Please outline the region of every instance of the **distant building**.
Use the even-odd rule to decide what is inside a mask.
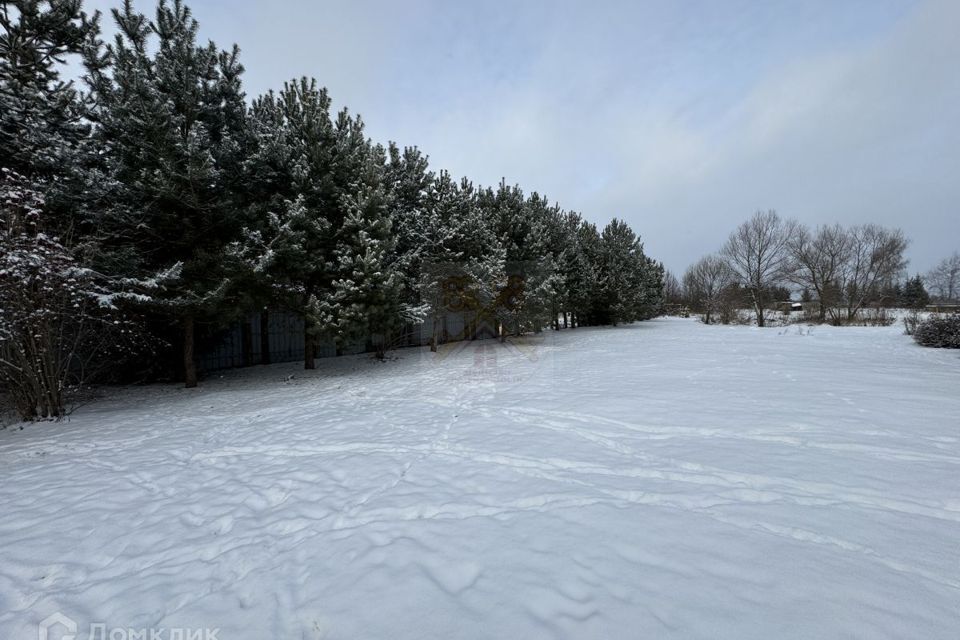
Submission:
[[[934,303],[926,305],[925,310],[929,312],[942,313],[960,313],[960,303]]]
[[[778,310],[785,314],[789,314],[792,312],[801,312],[804,308],[804,304],[809,304],[811,303],[806,303],[794,301],[785,301],[777,303],[777,310]]]

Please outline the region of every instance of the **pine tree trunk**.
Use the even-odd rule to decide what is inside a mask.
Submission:
[[[314,337],[311,333],[308,325],[305,325],[304,330],[304,370],[311,370],[315,369],[315,342]]]
[[[196,363],[194,357],[195,321],[193,315],[187,315],[183,320],[183,360],[185,387],[190,388],[196,387],[198,383]]]
[[[253,364],[252,359],[253,340],[252,333],[252,324],[248,317],[241,326],[241,337],[242,359],[242,363],[244,367],[248,367]]]
[[[260,346],[261,356],[260,363],[266,365],[271,363],[269,332],[269,311],[265,309],[261,311],[260,318]]]

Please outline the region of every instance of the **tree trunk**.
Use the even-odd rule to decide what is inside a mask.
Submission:
[[[261,311],[260,318],[260,338],[261,364],[267,365],[271,363],[270,343],[269,334],[269,311],[265,309]]]
[[[244,367],[248,367],[253,364],[252,359],[253,340],[252,335],[252,324],[248,317],[241,326],[241,333],[242,363]]]
[[[315,340],[313,335],[311,334],[309,326],[305,324],[304,331],[304,370],[311,370],[315,369]]]
[[[762,301],[759,290],[760,286],[755,286],[754,290],[751,292],[757,317],[757,323],[758,327],[765,327],[764,311]]]
[[[196,363],[194,357],[194,345],[195,321],[193,315],[187,315],[183,320],[183,359],[185,388],[195,388],[198,384]]]
[[[563,315],[563,328],[566,329],[569,327],[568,322],[568,312],[564,310]]]
[[[430,348],[431,352],[437,352],[439,345],[441,342],[441,317],[439,314],[433,316],[431,326],[431,331]]]

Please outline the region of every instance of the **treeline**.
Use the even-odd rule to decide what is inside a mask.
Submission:
[[[811,229],[795,221],[781,218],[775,211],[757,213],[733,232],[719,252],[702,258],[688,268],[681,281],[667,274],[667,301],[685,305],[703,316],[704,322],[732,322],[740,308],[751,308],[758,326],[764,326],[769,312],[776,304],[791,300],[792,292],[799,292],[806,312],[813,306],[813,320],[835,324],[853,323],[864,307],[881,306],[923,307],[930,299],[923,276],[905,277],[907,262],[904,253],[909,243],[902,231],[871,224],[846,227],[836,224]],[[937,290],[954,295],[958,269],[951,270],[948,258],[925,279],[932,282],[933,274],[938,274]]]
[[[199,40],[198,25],[184,3],[160,1],[152,19],[135,11],[129,0],[111,14],[119,30],[110,43],[102,41],[99,14],[86,15],[79,0],[20,1],[0,3],[0,157],[3,171],[0,198],[0,383],[13,395],[23,418],[61,416],[69,391],[107,369],[116,375],[124,356],[159,347],[161,362],[176,344],[181,378],[191,387],[198,382],[193,350],[198,332],[225,325],[256,310],[280,307],[304,318],[307,368],[313,367],[313,346],[323,339],[345,342],[364,335],[381,354],[402,328],[441,311],[452,292],[492,323],[501,335],[572,326],[621,323],[653,317],[661,306],[663,268],[645,255],[637,234],[616,218],[603,229],[535,194],[505,182],[489,188],[433,170],[419,149],[376,144],[366,136],[363,119],[345,109],[333,113],[329,93],[310,78],[297,80],[247,102],[237,46],[225,51]],[[83,80],[80,87],[61,78],[68,58],[82,58]]]

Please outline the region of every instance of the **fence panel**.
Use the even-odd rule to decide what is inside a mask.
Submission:
[[[198,369],[205,372],[252,365],[262,363],[261,332],[262,315],[255,311],[221,332],[199,338],[196,347]],[[289,362],[301,360],[304,356],[304,324],[302,318],[288,311],[269,311],[267,330],[271,363]],[[474,339],[476,314],[469,311],[448,311],[437,319],[439,341],[444,342]],[[409,325],[394,343],[392,347],[412,347],[429,345],[433,335],[433,317],[418,325]],[[370,339],[360,339],[343,345],[339,352],[334,340],[324,340],[317,345],[316,357],[321,358],[359,354],[369,351]],[[490,337],[487,331],[482,331],[480,337]]]

